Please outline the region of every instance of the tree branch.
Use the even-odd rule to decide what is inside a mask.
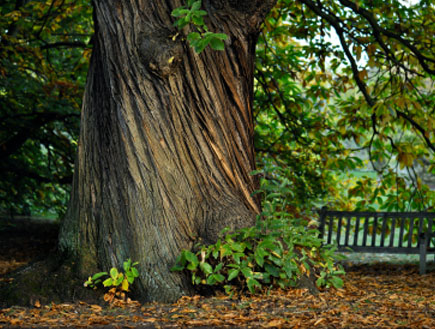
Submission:
[[[67,41],[63,42],[48,43],[40,47],[41,50],[47,49],[63,47],[72,48],[87,48],[88,46],[88,44],[83,42],[65,42]]]
[[[435,69],[430,69],[426,62],[430,62],[435,63],[435,58],[431,58],[424,55],[408,40],[403,38],[398,34],[384,28],[379,25],[374,16],[371,12],[365,9],[358,6],[353,2],[348,0],[338,0],[341,4],[351,9],[356,13],[362,16],[368,21],[372,28],[376,39],[383,48],[383,43],[379,35],[382,34],[386,36],[394,39],[398,41],[403,45],[410,49],[411,51],[418,60],[420,64],[425,71],[430,74],[435,74]]]

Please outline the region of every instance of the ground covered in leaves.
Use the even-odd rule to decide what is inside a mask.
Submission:
[[[41,305],[37,301],[32,309],[16,306],[0,310],[0,328],[45,327],[110,328],[183,328],[187,327],[206,328],[376,328],[435,328],[435,273],[433,261],[430,265],[428,274],[420,276],[416,264],[389,264],[384,262],[376,263],[348,265],[344,288],[339,290],[331,289],[312,295],[304,289],[295,289],[287,291],[277,290],[266,291],[258,295],[244,295],[229,297],[224,295],[204,298],[199,296],[185,297],[172,304],[142,304],[132,301],[110,305],[102,301],[100,305],[92,305],[81,302],[59,304]],[[55,243],[55,228],[44,232],[44,237],[34,235],[42,231],[35,229],[27,230],[19,230],[19,234],[14,235],[11,228],[0,228],[0,275],[10,271],[36,257],[48,252],[50,243]]]

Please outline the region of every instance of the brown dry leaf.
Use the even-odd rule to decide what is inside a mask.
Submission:
[[[201,320],[194,320],[196,319],[187,321],[183,322],[187,325],[196,326],[202,326],[207,325],[206,322],[207,321]]]
[[[171,319],[175,319],[186,318],[186,315],[176,314],[174,314],[170,316]]]
[[[41,306],[40,301],[38,300],[36,300],[34,304],[34,305],[36,308],[40,308]]]
[[[144,322],[149,322],[153,323],[154,322],[159,321],[159,319],[155,318],[146,318],[141,320]]]
[[[326,320],[325,318],[321,318],[319,319],[312,325],[317,326],[323,322],[327,321]]]
[[[232,312],[230,313],[226,313],[220,316],[221,319],[233,319],[237,317],[238,317],[239,314],[236,312]]]
[[[286,323],[287,322],[283,319],[274,319],[268,322],[269,323],[262,324],[262,327],[267,328],[277,327],[279,328],[285,325]]]
[[[90,308],[91,308],[93,312],[97,312],[97,313],[102,311],[102,307],[98,305],[91,305]]]
[[[12,325],[19,325],[23,324],[23,321],[19,319],[13,319],[9,320],[9,323]]]
[[[111,293],[107,293],[105,294],[104,295],[104,301],[108,302],[108,303],[112,302],[115,296],[115,295]]]

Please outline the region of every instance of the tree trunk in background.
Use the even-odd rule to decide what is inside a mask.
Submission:
[[[143,300],[171,301],[190,291],[188,280],[178,273],[173,273],[169,270],[182,248],[191,248],[196,241],[213,242],[223,227],[241,227],[253,224],[259,205],[250,195],[257,186],[250,173],[254,168],[252,104],[253,90],[253,70],[256,40],[261,22],[275,1],[261,1],[203,0],[203,6],[208,12],[208,24],[211,31],[229,34],[224,51],[214,51],[209,48],[198,56],[185,42],[186,30],[177,37],[170,11],[182,5],[183,1],[119,0],[93,0],[95,29],[94,47],[84,100],[81,124],[81,131],[71,200],[68,212],[61,229],[59,247],[76,261],[79,275],[86,277],[100,270],[106,270],[113,266],[121,268],[122,262],[128,258],[139,262],[140,277],[135,288]]]

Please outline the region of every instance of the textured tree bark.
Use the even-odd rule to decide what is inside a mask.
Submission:
[[[260,208],[251,195],[257,185],[250,173],[254,169],[253,126],[251,111],[253,92],[253,69],[256,40],[261,22],[276,0],[252,1],[215,0],[203,1],[203,6],[209,14],[207,23],[212,31],[229,34],[223,51],[206,50],[198,56],[185,41],[188,29],[178,34],[173,25],[172,10],[182,5],[182,1],[119,0],[93,0],[95,29],[94,46],[82,112],[81,131],[72,194],[68,212],[61,229],[59,243],[60,249],[75,260],[80,275],[87,276],[98,270],[121,266],[123,260],[130,258],[139,262],[140,276],[135,288],[143,300],[171,301],[190,291],[188,280],[180,275],[169,271],[181,249],[190,248],[196,241],[213,242],[223,227],[236,228],[252,224]]]

